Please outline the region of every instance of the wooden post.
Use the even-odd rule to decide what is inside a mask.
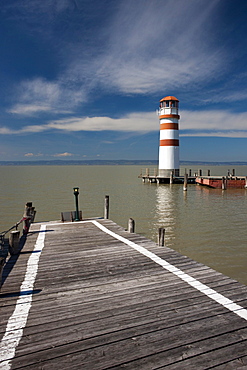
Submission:
[[[14,231],[12,231],[9,235],[9,251],[11,255],[17,254],[19,251],[20,232],[21,231],[16,230]]]
[[[184,183],[183,190],[186,191],[187,191],[188,176],[187,172],[186,174],[185,172],[184,179]]]
[[[35,215],[34,207],[32,207],[32,202],[27,202],[24,210],[23,221],[23,233],[25,236],[28,232],[31,224],[34,219]]]
[[[233,169],[232,172],[232,176],[235,176],[235,169]]]
[[[202,170],[200,169],[198,170],[199,176],[202,176]]]
[[[226,190],[227,188],[227,182],[225,178],[226,177],[222,177],[222,190]]]
[[[192,175],[192,171],[193,170],[189,169],[189,177],[193,176]]]
[[[245,188],[247,188],[247,175],[245,178]]]
[[[165,244],[165,228],[161,227],[160,229],[159,227],[158,234],[158,245],[160,246],[164,246]]]
[[[173,184],[173,172],[171,170],[170,175],[170,184]]]
[[[208,176],[210,176],[210,168],[208,171]]]
[[[5,263],[5,258],[0,256],[0,289],[1,291],[2,281],[2,276],[3,270]]]
[[[31,207],[30,213],[31,219],[31,223],[33,223],[35,218],[36,212],[35,207]]]
[[[135,222],[131,217],[128,222],[128,232],[130,233],[134,233],[135,231]]]
[[[105,198],[105,204],[104,213],[104,217],[105,219],[109,219],[109,195],[106,195]]]

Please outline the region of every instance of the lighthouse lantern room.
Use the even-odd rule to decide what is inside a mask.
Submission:
[[[180,117],[178,113],[179,105],[179,101],[176,97],[172,96],[168,96],[160,100],[160,105],[158,113],[160,121],[160,135],[159,158],[159,177],[169,178],[172,171],[174,176],[179,176],[179,121]]]

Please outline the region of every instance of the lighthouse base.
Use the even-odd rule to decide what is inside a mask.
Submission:
[[[179,169],[159,169],[159,175],[157,176],[164,178],[170,178],[171,174],[172,173],[174,177],[179,177]]]

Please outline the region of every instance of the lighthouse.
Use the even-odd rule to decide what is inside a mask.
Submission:
[[[172,171],[174,176],[179,176],[179,119],[180,117],[178,113],[179,105],[179,101],[176,97],[172,96],[168,96],[160,100],[160,105],[158,113],[160,122],[160,135],[159,158],[159,177],[169,178]]]

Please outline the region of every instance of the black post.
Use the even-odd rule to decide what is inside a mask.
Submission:
[[[160,246],[164,246],[165,244],[165,229],[164,227],[160,227],[158,231],[158,245]]]
[[[109,219],[109,195],[106,195],[105,198],[105,204],[104,213],[104,217],[105,219]]]
[[[75,215],[75,221],[80,221],[79,212],[78,198],[79,194],[79,189],[80,188],[77,187],[73,188],[75,197],[76,210]]]

